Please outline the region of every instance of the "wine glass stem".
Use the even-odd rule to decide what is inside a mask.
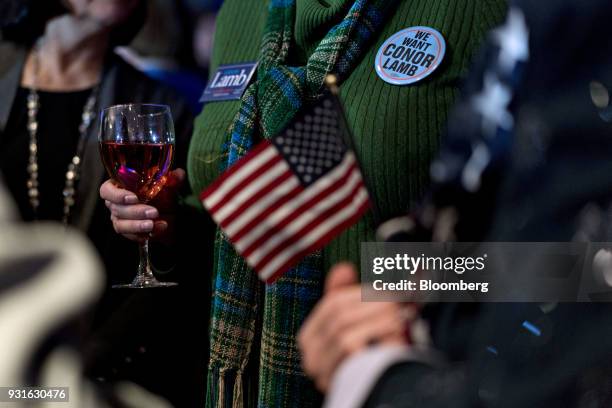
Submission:
[[[152,272],[149,255],[149,240],[147,239],[139,243],[139,250],[140,260],[138,268],[138,273],[133,283],[136,284],[145,284],[157,281],[156,280]]]

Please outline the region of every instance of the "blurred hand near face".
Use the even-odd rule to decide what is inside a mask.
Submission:
[[[332,268],[326,281],[324,297],[318,303],[302,327],[298,336],[298,343],[301,351],[304,370],[315,382],[320,391],[326,392],[335,371],[343,360],[373,344],[406,344],[405,332],[410,320],[416,317],[414,306],[397,303],[383,302],[361,302],[361,288],[354,265],[343,263]]]

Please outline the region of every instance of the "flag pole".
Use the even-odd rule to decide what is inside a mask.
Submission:
[[[370,182],[367,176],[363,171],[363,167],[357,153],[352,133],[349,127],[345,112],[339,97],[339,89],[337,76],[333,74],[328,74],[325,78],[325,85],[332,97],[332,102],[334,105],[341,118],[341,123],[344,142],[354,155],[362,175],[364,184],[369,196],[370,206],[373,217],[374,225],[375,230],[383,221],[380,211],[374,199]]]

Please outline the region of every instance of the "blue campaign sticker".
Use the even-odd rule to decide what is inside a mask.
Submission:
[[[391,84],[398,85],[409,85],[422,80],[434,72],[440,65],[444,58],[446,51],[446,42],[441,33],[431,27],[417,26],[399,31],[384,42],[377,54],[375,64],[376,71],[380,78]]]
[[[256,71],[257,62],[236,64],[220,66],[207,85],[200,99],[200,102],[212,102],[232,100],[236,100],[240,99]]]

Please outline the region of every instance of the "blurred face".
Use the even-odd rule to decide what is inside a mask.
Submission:
[[[65,0],[66,6],[71,10],[73,14],[77,16],[91,19],[105,26],[112,27],[123,23],[137,7],[141,0]]]

